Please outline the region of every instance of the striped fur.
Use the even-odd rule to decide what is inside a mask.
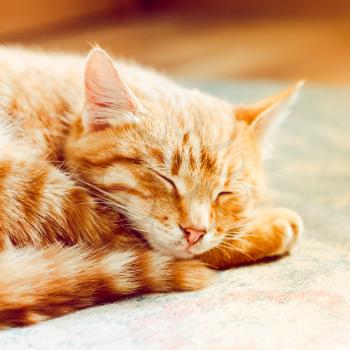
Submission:
[[[301,223],[298,215],[287,209],[258,210],[257,206],[264,191],[263,158],[269,133],[285,113],[295,96],[296,88],[253,106],[235,106],[197,91],[183,88],[157,73],[139,66],[111,60],[102,49],[93,49],[86,61],[78,55],[54,54],[0,46],[0,327],[28,325],[92,305],[112,301],[124,296],[138,293],[194,290],[207,286],[214,272],[208,268],[225,268],[288,252],[294,244],[301,230]],[[207,233],[195,244],[187,243],[184,227],[199,228]]]
[[[38,247],[47,245],[51,243],[60,242],[70,245],[82,242],[96,244],[109,240],[113,233],[113,222],[99,209],[95,199],[88,194],[85,189],[79,186],[68,176],[48,162],[31,155],[29,151],[22,147],[17,147],[12,146],[0,153],[0,218],[1,222],[0,231],[0,249],[4,247],[8,241],[18,246],[32,245]]]
[[[9,248],[0,254],[0,329],[12,326],[21,326],[35,323],[103,302],[104,303],[114,301],[124,296],[140,293],[196,290],[205,287],[214,273],[198,260],[176,260],[170,257],[166,257],[156,252],[143,249],[132,248],[118,251],[112,244],[96,249],[76,245],[71,247],[66,247],[56,244],[39,250],[32,247],[20,248]]]

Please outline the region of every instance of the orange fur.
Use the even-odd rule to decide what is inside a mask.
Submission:
[[[294,97],[295,88],[250,107],[236,106],[194,90],[188,90],[148,69],[118,61],[113,62],[100,48],[92,50],[85,65],[80,56],[41,53],[23,49],[2,47],[0,51],[0,91],[0,270],[0,327],[30,324],[98,303],[111,301],[125,295],[152,291],[194,290],[205,286],[213,274],[208,267],[225,268],[288,252],[301,230],[300,217],[286,209],[259,209],[257,205],[264,193],[263,159],[267,136],[286,111]],[[205,232],[198,241],[188,244],[184,228],[190,228],[189,232]]]
[[[123,249],[111,243],[98,249],[76,245],[67,247],[55,244],[39,250],[31,247],[7,249],[5,253],[0,254],[0,279],[1,283],[0,298],[0,329],[12,326],[18,326],[31,324],[103,302],[110,302],[127,295],[149,292],[185,291],[199,289],[205,287],[213,272],[198,260],[176,260],[170,257],[163,256],[156,252],[136,247]]]

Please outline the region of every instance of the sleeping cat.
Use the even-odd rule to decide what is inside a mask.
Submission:
[[[94,48],[85,59],[75,55],[50,54],[18,48],[1,47],[0,53],[0,328],[31,324],[93,305],[115,300],[123,296],[137,293],[198,290],[210,282],[215,270],[255,261],[265,257],[285,254],[292,248],[301,230],[301,218],[291,210],[282,208],[258,208],[264,189],[263,159],[268,150],[271,133],[288,111],[298,92],[300,85],[251,106],[233,106],[227,102],[194,90],[185,89],[155,72],[136,65],[112,60],[103,49]]]

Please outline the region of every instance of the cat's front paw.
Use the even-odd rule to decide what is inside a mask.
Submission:
[[[296,244],[302,233],[303,229],[303,223],[301,218],[298,214],[291,210],[286,208],[279,208],[274,210],[274,218],[271,218],[272,229],[279,243],[277,249],[273,251],[270,255],[273,256],[282,255],[287,253],[291,251]]]

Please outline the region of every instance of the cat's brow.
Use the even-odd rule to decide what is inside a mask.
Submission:
[[[144,162],[141,158],[137,157],[130,157],[116,154],[112,155],[112,156],[99,159],[89,159],[88,162],[95,166],[106,167],[111,165],[115,163],[129,163],[137,165],[142,165],[145,163]]]
[[[126,162],[135,164],[140,165],[144,164],[144,162],[141,158],[135,157],[135,158],[123,156],[117,156],[114,158],[114,162]]]

